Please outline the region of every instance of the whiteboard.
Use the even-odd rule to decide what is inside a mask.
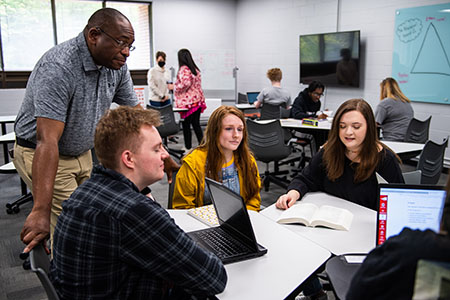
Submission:
[[[235,67],[235,55],[234,50],[226,49],[221,49],[217,50],[194,50],[191,52],[195,62],[201,71],[202,77],[202,86],[204,90],[234,90],[233,68]]]
[[[397,80],[403,93],[413,101],[435,103],[450,104],[450,3],[445,4],[401,9],[396,11],[393,58],[392,69],[392,77]]]
[[[235,87],[235,80],[233,76],[233,69],[235,66],[235,51],[230,49],[208,50],[189,49],[193,57],[195,64],[200,68],[202,79],[202,90],[227,90],[234,91]],[[178,71],[178,63],[175,69],[175,78]],[[177,51],[173,51],[173,57],[177,57]]]

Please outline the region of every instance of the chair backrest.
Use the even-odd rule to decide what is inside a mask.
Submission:
[[[432,141],[427,141],[420,155],[419,161],[417,166],[417,170],[421,170],[422,174],[421,179],[421,184],[436,184],[439,180],[442,171],[445,149],[448,144],[448,136],[442,144],[438,144]]]
[[[168,196],[168,203],[167,208],[169,209],[173,209],[173,198],[174,188],[176,180],[176,176],[178,171],[174,171],[172,174],[172,181],[169,185]]]
[[[350,287],[350,284],[354,276],[360,267],[362,263],[349,263],[346,258],[346,255],[340,255],[332,258],[327,261],[325,268],[326,273],[329,279],[336,297],[338,299],[346,299],[346,295]],[[366,254],[353,254],[348,256],[354,257],[359,256],[361,260],[365,258]]]
[[[291,109],[283,108],[285,107],[280,107],[280,117],[281,119],[285,119],[290,118]]]
[[[244,104],[248,103],[247,95],[246,94],[238,93],[238,104]]]
[[[414,171],[406,172],[402,173],[404,180],[406,184],[420,184],[421,182],[422,171],[420,170],[416,170]]]
[[[411,120],[406,132],[404,140],[405,142],[418,143],[426,143],[429,137],[429,130],[431,119],[431,115],[429,118],[423,121],[414,118],[412,119]]]
[[[179,129],[180,129],[179,124],[176,123],[175,118],[171,104],[163,107],[157,107],[149,106],[148,104],[147,108],[156,110],[160,113],[161,125],[157,127],[157,129],[159,133],[162,138],[165,138],[171,135],[178,133]]]
[[[45,290],[49,300],[59,300],[59,297],[53,285],[48,277],[50,266],[50,261],[48,256],[42,244],[39,244],[33,248],[30,252],[30,260],[31,270],[36,273],[43,286]]]
[[[262,107],[261,108],[261,114],[260,118],[261,120],[265,120],[280,119],[281,116],[280,107],[279,105],[273,105],[265,103],[264,103]]]
[[[247,124],[249,141],[249,145],[256,159],[265,162],[278,161],[289,156],[291,152],[291,147],[285,144],[284,139],[283,128],[282,128],[279,120],[275,120],[271,122],[262,124],[247,118]]]

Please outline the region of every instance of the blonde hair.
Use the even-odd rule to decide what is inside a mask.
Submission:
[[[411,101],[404,95],[395,79],[390,77],[386,77],[380,84],[380,90],[381,88],[380,96],[380,100],[382,100],[386,98],[391,98],[395,100],[399,100],[406,103],[410,103]]]
[[[282,71],[278,68],[272,68],[267,71],[267,76],[269,80],[276,82],[280,82],[282,78]]]

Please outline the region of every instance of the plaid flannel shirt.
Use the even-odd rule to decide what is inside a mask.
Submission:
[[[63,205],[63,210],[58,220],[54,236],[53,257],[50,273],[50,277],[61,299],[167,299],[174,290],[181,290],[200,296],[217,294],[224,290],[227,279],[226,272],[220,260],[214,255],[202,249],[176,225],[165,210],[159,204],[140,193],[135,185],[124,176],[112,170],[96,166],[90,179],[81,185]]]

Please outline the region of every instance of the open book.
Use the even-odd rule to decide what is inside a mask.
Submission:
[[[193,217],[207,225],[212,227],[217,226],[219,226],[219,224],[215,209],[213,205],[211,204],[212,205],[208,205],[194,208],[187,210],[187,214]]]
[[[327,205],[320,206],[310,203],[299,203],[284,211],[277,220],[277,222],[283,224],[299,223],[310,227],[323,226],[340,230],[349,230],[353,219],[353,214],[348,210]]]

